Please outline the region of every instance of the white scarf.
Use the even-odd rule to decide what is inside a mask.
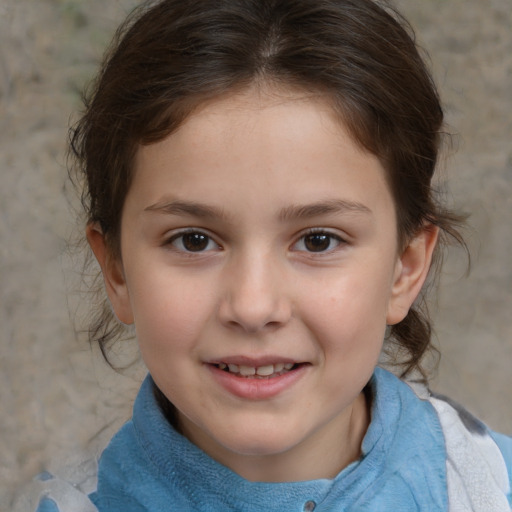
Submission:
[[[471,418],[477,428],[469,429],[465,426],[458,411],[445,400],[433,397],[428,398],[438,414],[445,438],[447,457],[447,476],[449,507],[449,512],[511,512],[506,495],[510,492],[509,474],[502,455],[497,445],[484,428],[479,428],[478,421]]]

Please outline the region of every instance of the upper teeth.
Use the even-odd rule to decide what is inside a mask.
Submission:
[[[254,367],[243,365],[229,364],[221,363],[217,366],[222,370],[230,369],[228,370],[232,373],[238,373],[244,376],[250,376],[254,375],[263,376],[269,376],[275,373],[278,373],[284,370],[290,370],[294,365],[294,363],[281,363],[271,364],[263,366],[258,367]]]

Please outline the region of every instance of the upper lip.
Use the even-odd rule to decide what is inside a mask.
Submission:
[[[287,357],[285,357],[274,355],[269,355],[258,357],[253,357],[238,355],[211,359],[206,363],[216,365],[222,363],[229,365],[230,364],[234,364],[240,366],[255,367],[255,368],[264,366],[273,365],[281,363],[284,364],[297,364],[303,361],[301,361]]]

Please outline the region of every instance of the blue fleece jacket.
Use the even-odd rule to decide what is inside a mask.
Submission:
[[[291,483],[271,483],[249,482],[212,459],[172,428],[156,403],[151,376],[146,377],[135,403],[133,418],[116,434],[100,459],[97,490],[89,497],[100,512],[131,512],[175,510],[182,512],[251,512],[356,511],[431,512],[448,510],[445,443],[438,415],[429,401],[419,399],[410,387],[385,370],[377,368],[370,384],[372,397],[371,423],[362,444],[362,457],[341,471],[337,478]],[[40,504],[39,512],[58,512],[49,499]],[[502,438],[503,442],[512,450],[510,438]]]
[[[445,452],[442,431],[435,412],[429,403],[418,400],[409,387],[387,372],[377,369],[371,384],[373,396],[372,421],[362,446],[363,458],[345,469],[333,480],[324,479],[307,482],[278,484],[249,482],[213,460],[171,428],[156,403],[150,378],[145,380],[135,404],[133,420],[125,425],[105,451],[100,462],[98,491],[90,497],[101,512],[152,511],[172,510],[202,512],[254,511],[299,512],[310,509],[317,511],[353,510],[364,511],[389,510],[409,512],[416,510],[430,511],[446,510],[447,498],[445,472]]]

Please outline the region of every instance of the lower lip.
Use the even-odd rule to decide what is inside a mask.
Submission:
[[[265,378],[243,377],[221,370],[214,365],[207,365],[216,381],[227,391],[231,394],[237,397],[250,400],[263,400],[272,398],[284,392],[296,384],[304,375],[309,365],[302,365],[281,375],[270,378]]]

